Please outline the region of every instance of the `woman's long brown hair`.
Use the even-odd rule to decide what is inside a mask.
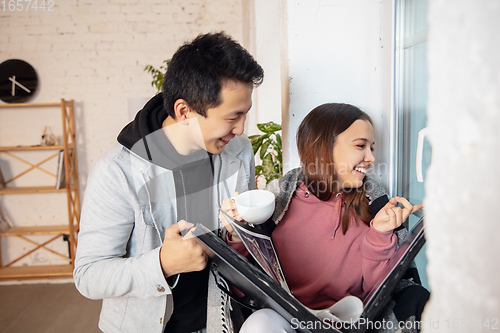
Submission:
[[[337,137],[359,119],[372,122],[369,116],[358,108],[350,104],[328,103],[319,106],[312,110],[304,119],[299,127],[296,138],[299,155],[304,173],[305,185],[309,191],[322,201],[328,201],[334,193],[337,180],[334,167],[333,152]],[[367,226],[373,217],[368,208],[368,200],[365,195],[365,190],[363,186],[349,191],[344,191],[343,200],[345,207],[342,219],[342,232],[346,234],[349,224],[349,220],[354,212]]]

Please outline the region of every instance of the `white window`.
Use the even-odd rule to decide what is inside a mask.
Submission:
[[[427,0],[395,0],[395,54],[394,101],[395,133],[394,162],[395,177],[391,190],[394,195],[406,197],[412,204],[422,203],[425,194],[424,183],[417,181],[417,173],[416,162],[418,133],[426,127],[427,96],[428,86],[427,59],[427,33],[428,29],[427,16],[428,7]],[[415,260],[424,286],[428,288],[426,269],[425,245]],[[426,169],[430,162],[430,146],[424,140],[422,159],[422,174],[425,181]],[[408,220],[410,229],[419,219],[412,215]]]

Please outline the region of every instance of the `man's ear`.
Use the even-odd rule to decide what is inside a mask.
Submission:
[[[174,104],[174,109],[177,123],[178,122],[186,121],[189,117],[188,113],[192,110],[191,109],[186,101],[182,99],[178,99]]]

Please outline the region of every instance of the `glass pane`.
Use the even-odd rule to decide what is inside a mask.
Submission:
[[[416,157],[417,139],[419,131],[426,127],[427,88],[428,84],[427,61],[427,0],[404,0],[396,2],[396,65],[395,100],[397,123],[397,157],[395,189],[395,194],[409,199],[412,204],[422,203],[425,194],[424,183],[417,182],[416,173]],[[427,261],[424,247],[415,260],[424,286],[428,288],[426,269]],[[423,173],[425,181],[426,170],[430,162],[430,146],[425,141],[423,159]],[[418,221],[417,217],[412,215],[409,219],[410,228]]]

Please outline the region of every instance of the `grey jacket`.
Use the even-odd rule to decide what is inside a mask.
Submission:
[[[86,298],[103,300],[99,328],[105,332],[162,333],[174,307],[172,293],[163,275],[159,259],[159,251],[163,241],[165,229],[177,222],[175,186],[172,172],[140,157],[118,143],[96,162],[90,173],[82,208],[74,275],[76,287]],[[215,225],[220,202],[234,193],[255,188],[253,149],[248,139],[245,135],[232,139],[222,154],[213,156],[215,177],[213,187],[215,209],[213,219]],[[207,331],[217,333],[221,332],[221,292],[211,280],[209,287]]]

